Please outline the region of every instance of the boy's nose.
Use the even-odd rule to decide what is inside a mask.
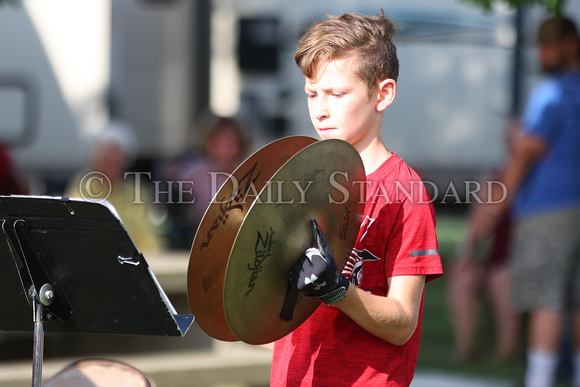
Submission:
[[[315,117],[320,120],[329,117],[329,111],[328,106],[324,98],[319,98],[316,104],[315,111]]]

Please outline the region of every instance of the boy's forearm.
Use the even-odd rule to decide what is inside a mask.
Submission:
[[[425,276],[409,276],[412,280],[412,289],[404,294],[382,296],[374,295],[354,286],[350,286],[347,292],[347,297],[334,305],[346,314],[359,325],[370,333],[395,345],[404,345],[416,330]]]

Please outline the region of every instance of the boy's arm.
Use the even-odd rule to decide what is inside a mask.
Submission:
[[[388,279],[388,292],[386,297],[371,294],[354,286],[349,286],[346,297],[334,305],[346,314],[365,330],[378,337],[395,345],[404,345],[416,330],[426,275],[409,275],[392,277]]]
[[[533,135],[524,135],[518,138],[504,172],[503,176],[500,180],[505,190],[506,197],[496,184],[494,185],[492,195],[489,201],[483,204],[481,214],[474,223],[473,232],[475,237],[489,236],[496,225],[500,217],[507,211],[520,187],[522,182],[536,162],[546,153],[548,147],[545,141]],[[503,197],[504,200],[498,200]]]
[[[333,255],[322,232],[319,228],[316,221],[312,220],[313,230],[317,248],[309,248],[300,258],[289,273],[289,283],[295,288],[309,296],[316,297],[328,304],[334,305],[346,314],[364,329],[374,335],[395,345],[404,345],[415,331],[417,325],[423,291],[426,280],[426,275],[412,275],[394,276],[387,279],[388,290],[386,296],[373,295],[354,286],[350,286],[350,282],[338,271]]]

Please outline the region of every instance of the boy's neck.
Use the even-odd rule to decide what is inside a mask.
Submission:
[[[362,149],[357,149],[361,157],[365,170],[365,174],[368,175],[373,172],[381,166],[387,159],[391,157],[393,153],[388,150],[384,144],[381,139],[377,139],[377,141],[373,141]]]

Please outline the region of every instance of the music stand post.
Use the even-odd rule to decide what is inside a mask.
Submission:
[[[42,373],[44,346],[44,322],[51,319],[52,315],[47,308],[49,306],[54,302],[54,291],[51,285],[47,283],[42,286],[39,293],[33,291],[31,296],[34,316],[33,317],[34,326],[33,343],[33,356],[32,379],[32,387],[41,386],[42,382]]]
[[[0,289],[10,296],[0,300],[0,309],[7,312],[0,317],[0,330],[33,330],[33,356],[32,387],[41,386],[45,330],[59,332],[178,336],[184,336],[194,320],[194,315],[178,315],[148,266],[142,254],[137,250],[113,208],[109,204],[50,197],[0,196],[0,222],[7,244],[0,244]],[[15,264],[17,270],[9,270],[8,267]],[[30,306],[34,315],[30,319]]]
[[[35,300],[34,303],[34,325],[33,348],[33,357],[32,380],[32,386],[41,386],[42,380],[43,352],[44,352],[44,331],[43,324],[46,318],[46,310],[42,304]]]

